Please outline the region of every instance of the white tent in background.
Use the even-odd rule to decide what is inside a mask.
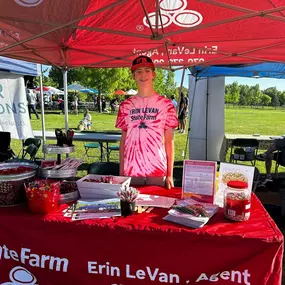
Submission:
[[[137,91],[132,89],[129,90],[125,92],[127,93],[124,95],[136,95],[137,93]]]
[[[58,94],[63,95],[64,93],[65,92],[54,87],[48,86],[49,90],[48,92],[52,94]]]

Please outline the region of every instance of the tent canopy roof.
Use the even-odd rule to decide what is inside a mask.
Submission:
[[[21,60],[17,60],[3,57],[0,56],[0,71],[10,72],[24,75],[37,76],[38,76],[38,68],[37,64],[33,63],[26,62]]]
[[[260,64],[246,65],[242,64],[223,66],[200,66],[191,68],[191,74],[199,78],[211,77],[228,76],[248,77],[263,78],[270,78],[285,79],[285,64],[277,63],[262,63]]]
[[[67,1],[49,0],[16,0],[12,1],[0,0],[0,55],[24,60],[67,68],[75,68],[80,66],[91,67],[129,67],[133,58],[140,54],[146,54],[152,57],[157,67],[163,67],[208,65],[271,62],[284,62],[285,32],[285,0],[253,0],[249,1],[231,0],[162,0],[158,1],[150,0],[104,0],[100,1],[88,0],[73,0],[71,5],[67,5]]]

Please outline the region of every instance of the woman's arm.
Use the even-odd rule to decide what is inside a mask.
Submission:
[[[124,176],[124,152],[126,136],[127,132],[126,131],[122,131],[122,134],[120,142],[120,153],[119,151],[120,157],[120,176]]]
[[[168,129],[166,129],[164,133],[165,143],[165,147],[167,162],[167,169],[166,182],[166,186],[168,189],[172,189],[170,188],[174,187],[173,176],[174,156],[174,143],[173,136],[174,130],[170,128]]]

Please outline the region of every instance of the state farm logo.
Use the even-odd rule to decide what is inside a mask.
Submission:
[[[38,281],[37,280],[35,276],[33,274],[23,267],[19,266],[17,266],[12,269],[9,274],[10,281],[2,283],[1,285],[39,285],[35,283]]]
[[[29,7],[38,6],[39,4],[43,2],[43,0],[14,0],[16,3],[20,5],[25,7]]]
[[[173,23],[178,26],[183,27],[193,27],[199,25],[203,19],[202,15],[198,12],[193,10],[186,10],[187,4],[187,0],[160,0],[159,5],[161,12],[161,20],[158,16],[159,21],[158,22],[158,28],[164,28],[168,26]],[[151,26],[154,28],[156,27],[156,13],[151,11],[148,15]],[[144,17],[143,22],[145,26],[150,27],[148,22],[147,17]]]

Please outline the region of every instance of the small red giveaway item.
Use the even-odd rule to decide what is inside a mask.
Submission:
[[[29,208],[32,213],[41,214],[47,214],[53,212],[57,209],[58,205],[59,198],[60,192],[60,182],[56,182],[47,180],[41,180],[39,181],[31,182],[27,185],[25,185],[25,189]]]

